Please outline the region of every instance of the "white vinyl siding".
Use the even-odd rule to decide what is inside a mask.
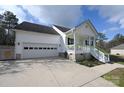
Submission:
[[[119,54],[117,55],[124,55],[124,49],[111,49],[111,54],[115,55]]]

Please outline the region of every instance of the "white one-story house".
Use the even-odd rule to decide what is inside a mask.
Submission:
[[[109,55],[107,55],[102,52],[95,47],[96,43],[96,40],[98,36],[98,34],[95,28],[91,22],[90,20],[86,20],[77,26],[73,28],[68,28],[60,26],[55,25],[51,26],[52,27],[36,24],[27,22],[23,22],[15,27],[14,31],[16,32],[15,45],[15,55],[17,59],[36,58],[45,57],[49,57],[62,56],[62,55],[66,56],[70,59],[75,60],[73,61],[81,60],[85,58],[89,58],[90,56],[91,55],[95,57],[97,59],[102,62],[109,62]]]
[[[124,56],[124,44],[122,44],[117,46],[116,46],[112,48],[111,49],[111,54],[116,55],[120,55]]]

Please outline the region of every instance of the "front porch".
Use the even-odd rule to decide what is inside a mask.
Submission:
[[[74,61],[78,61],[86,59],[90,59],[91,57],[91,55],[97,59],[98,60],[105,63],[105,62],[109,62],[110,61],[109,59],[109,55],[104,53],[96,48],[96,42],[97,36],[96,36],[93,34],[85,33],[81,33],[83,32],[79,30],[78,32],[77,29],[73,29],[67,32],[69,33],[66,33],[66,50],[68,54],[69,59],[73,60]]]
[[[75,61],[79,60],[83,60],[84,59],[84,55],[87,55],[89,59],[90,55],[90,53],[91,49],[95,47],[96,38],[95,37],[91,35],[87,35],[80,32],[81,31],[75,31],[77,30],[73,29],[71,30],[67,33],[66,34],[66,49],[69,56],[70,57],[71,55],[71,59]]]

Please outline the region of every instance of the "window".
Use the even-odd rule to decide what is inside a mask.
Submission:
[[[94,44],[93,39],[91,42],[91,46],[95,45]]]
[[[56,50],[58,48],[53,48]]]
[[[85,28],[88,28],[88,24],[87,25],[86,23]]]
[[[28,49],[28,47],[24,47],[24,49]]]
[[[70,45],[74,44],[74,39],[70,38],[68,38],[68,45]]]
[[[28,48],[31,49],[33,49],[33,47]]]
[[[53,49],[52,47],[51,50]]]
[[[45,47],[42,49],[47,49]]]
[[[116,53],[116,55],[121,55],[118,53]]]
[[[34,49],[38,49],[36,46]]]
[[[51,48],[46,48],[49,50]]]
[[[89,41],[87,40],[85,40],[85,45],[89,45]]]
[[[39,49],[42,49],[40,46]]]
[[[18,44],[19,45],[20,45],[19,41]]]

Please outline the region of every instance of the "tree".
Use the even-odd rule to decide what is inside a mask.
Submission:
[[[113,39],[114,40],[118,40],[123,37],[123,35],[119,33],[115,35]]]
[[[98,32],[98,39],[96,45],[98,48],[103,50],[107,52],[109,51],[107,47],[107,43],[108,44],[105,40],[107,40],[108,39],[105,34],[100,32],[99,34]]]
[[[5,11],[1,17],[2,18],[1,21],[1,26],[6,30],[7,34],[5,37],[6,37],[5,40],[6,44],[9,45],[13,45],[14,43],[14,37],[15,39],[14,33],[11,29],[15,27],[18,23],[18,18],[16,17],[17,16],[12,13],[13,12],[7,11]]]
[[[3,15],[3,18],[2,23],[3,27],[7,29],[8,30],[9,30],[15,27],[18,23],[18,18],[16,18],[16,14],[15,16],[12,12],[8,11],[5,11]]]
[[[98,35],[99,35],[98,38],[101,42],[102,41],[107,40],[107,39],[104,33],[99,32]]]
[[[124,36],[123,35],[118,33],[118,35],[117,33],[111,41],[110,40],[108,45],[110,49],[111,48],[113,47],[121,44],[124,43]]]
[[[6,44],[5,43],[5,36],[6,32],[5,34],[5,29],[0,26],[0,45]]]

